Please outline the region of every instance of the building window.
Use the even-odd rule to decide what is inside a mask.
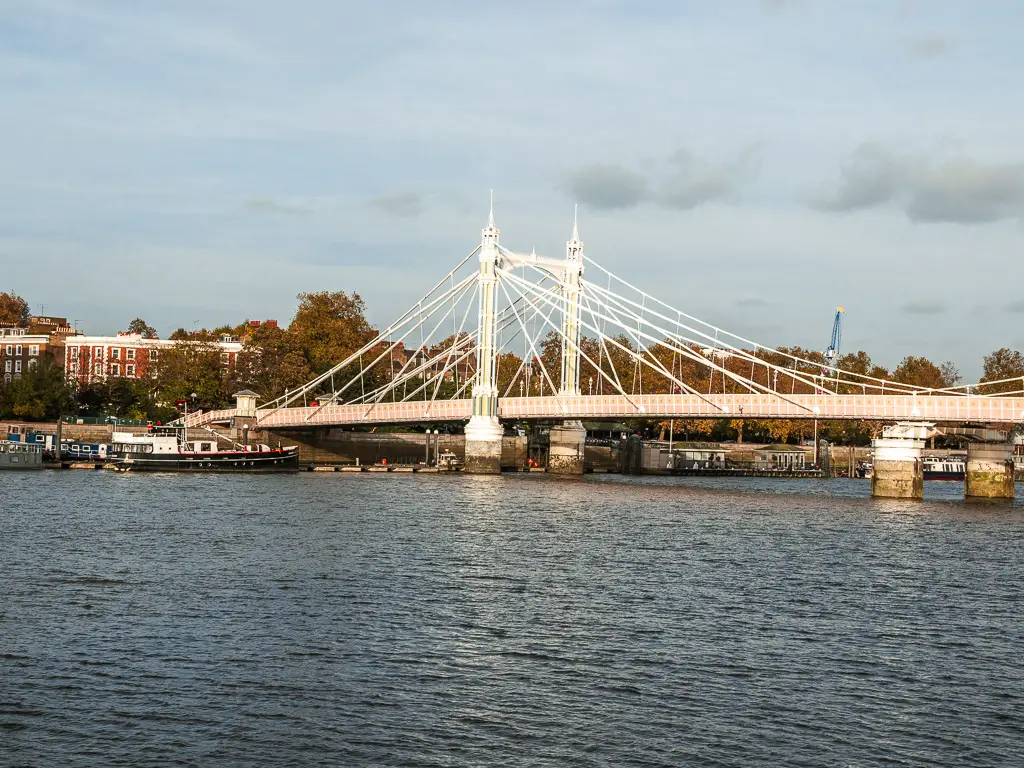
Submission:
[[[5,361],[4,368],[5,372],[11,372],[12,370],[12,361],[8,359],[8,360]]]
[[[116,360],[120,360],[120,352],[121,352],[120,348],[113,348],[111,351],[111,359]]]
[[[95,375],[99,376],[103,373],[103,368],[101,363],[95,363],[93,370]]]
[[[16,345],[15,350],[15,354],[18,356],[22,355],[23,352],[22,345],[18,344],[20,345]]]
[[[129,364],[126,367],[126,375],[129,377],[135,377],[136,373],[136,369],[135,365]]]
[[[78,366],[77,362],[71,362],[69,368],[70,373],[77,373],[77,370]]]
[[[103,358],[103,347],[94,347],[93,351],[94,353],[94,358],[99,359]]]
[[[129,360],[135,360],[135,356],[136,350],[134,349],[127,349],[126,352],[126,359]]]
[[[149,359],[152,360],[157,360],[158,358],[158,350],[152,348],[149,352]]]
[[[29,345],[29,356],[38,356],[40,348],[39,345]]]
[[[20,373],[22,369],[22,361],[20,360],[16,360],[15,363],[15,373]]]
[[[10,383],[12,381],[12,377],[10,373],[5,373],[4,378],[4,379],[6,383]]]
[[[28,369],[31,370],[35,368],[39,360],[35,359],[30,359],[28,362]]]
[[[111,365],[111,374],[114,376],[120,376],[120,365],[116,363]]]
[[[13,347],[11,344],[7,344],[6,347],[6,354],[8,355],[12,355],[13,353]]]

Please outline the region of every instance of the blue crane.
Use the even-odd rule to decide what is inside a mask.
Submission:
[[[845,311],[843,307],[839,306],[836,310],[832,332],[831,343],[825,350],[824,355],[830,371],[835,370],[840,352],[842,329],[842,317]]]

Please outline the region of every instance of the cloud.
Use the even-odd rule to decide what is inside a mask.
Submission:
[[[257,197],[246,199],[245,206],[249,211],[257,213],[283,214],[292,215],[307,215],[313,212],[307,207],[299,205],[283,203],[278,202],[269,198]]]
[[[370,200],[368,204],[372,207],[388,215],[401,218],[415,218],[423,211],[423,198],[419,193],[411,192],[401,192],[376,197]]]
[[[757,171],[756,150],[750,149],[743,152],[734,160],[718,164],[699,159],[684,150],[679,150],[670,158],[675,170],[661,185],[656,196],[657,202],[668,208],[688,210],[707,202],[729,198],[746,182],[753,178]]]
[[[945,302],[929,299],[922,299],[908,302],[901,307],[903,311],[909,314],[928,315],[944,314],[947,310]]]
[[[619,165],[597,163],[578,169],[570,175],[569,186],[574,199],[581,203],[597,209],[621,209],[633,207],[649,197],[648,183],[645,177],[639,173]]]
[[[680,210],[689,210],[705,203],[730,198],[757,173],[757,148],[750,148],[731,160],[717,162],[698,157],[683,149],[677,150],[652,173],[650,178],[639,172],[620,165],[597,163],[578,169],[570,174],[568,186],[575,200],[593,208],[610,210],[631,208],[643,202],[652,202],[665,208]]]
[[[1008,304],[1005,308],[1007,312],[1014,313],[1024,313],[1024,300],[1017,300]]]
[[[739,299],[736,303],[737,307],[748,308],[763,308],[769,306],[770,302],[758,297],[750,297],[748,298]]]
[[[910,38],[904,41],[904,46],[908,52],[923,58],[931,58],[936,57],[948,52],[954,48],[954,42],[949,38],[937,36],[922,37]]]
[[[879,144],[868,143],[860,146],[842,168],[839,183],[833,190],[820,194],[812,203],[812,207],[830,212],[850,212],[892,202],[898,203],[912,222],[919,223],[944,222],[966,224],[986,223],[1024,216],[1024,163],[986,164],[964,157],[957,157],[935,160],[922,156],[899,154]]]

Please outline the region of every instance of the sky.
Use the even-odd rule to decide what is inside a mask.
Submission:
[[[788,0],[576,2],[348,2],[344,0],[5,0],[0,30],[0,290],[16,291],[38,312],[67,316],[88,333],[113,333],[140,315],[165,336],[176,328],[210,327],[250,319],[291,320],[300,291],[353,290],[366,299],[370,321],[385,326],[478,244],[493,188],[495,219],[506,247],[562,255],[576,205],[587,256],[680,310],[768,346],[827,347],[836,305],[845,306],[843,352],[863,349],[888,368],[910,353],[955,362],[968,381],[980,377],[982,356],[1002,346],[1024,349],[1024,100],[1021,96],[1023,5],[1017,2]]]

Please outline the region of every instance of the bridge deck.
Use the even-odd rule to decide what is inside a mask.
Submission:
[[[619,420],[635,418],[724,418],[855,420],[1005,423],[1024,421],[1024,397],[869,395],[795,395],[789,396],[738,394],[698,396],[685,394],[649,394],[626,397],[618,395],[596,396],[503,398],[499,403],[499,418],[511,420],[545,420],[558,419]],[[263,427],[306,427],[467,421],[472,413],[471,400],[383,403],[372,405],[330,405],[318,407],[299,407],[257,411],[257,423]],[[227,421],[235,414],[234,408],[189,415],[188,426]]]

